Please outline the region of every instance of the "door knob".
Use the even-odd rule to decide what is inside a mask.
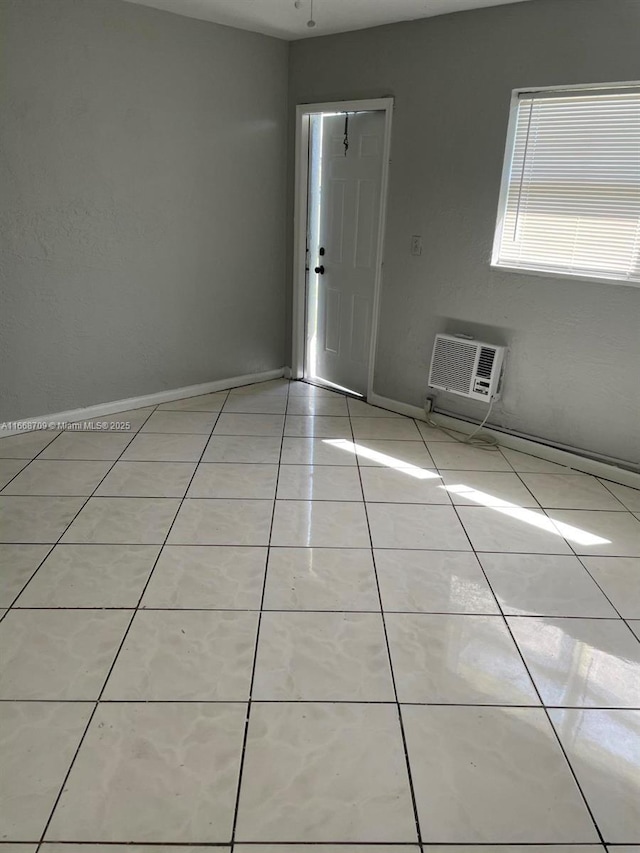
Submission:
[[[325,271],[325,269],[323,265],[322,265],[315,267],[314,271],[316,274],[323,275]]]

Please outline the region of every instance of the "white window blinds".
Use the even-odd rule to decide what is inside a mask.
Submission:
[[[544,272],[640,283],[640,88],[522,93],[517,102],[512,147],[507,152],[493,258],[494,265]]]

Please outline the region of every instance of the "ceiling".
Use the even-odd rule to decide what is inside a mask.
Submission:
[[[526,2],[526,0],[313,0],[316,27],[310,28],[306,25],[310,15],[311,0],[300,0],[300,9],[294,7],[294,0],[126,0],[187,16],[290,40],[356,30],[391,23],[516,2]]]

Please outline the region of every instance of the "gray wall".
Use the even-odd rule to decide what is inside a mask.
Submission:
[[[0,105],[0,252],[1,297],[0,326],[1,420],[38,415],[279,367],[284,363],[287,43],[114,0],[0,0],[1,66]]]
[[[395,95],[395,103],[382,306],[374,391],[417,406],[422,404],[433,337],[437,330],[469,331],[512,346],[505,391],[493,421],[518,431],[632,462],[640,462],[640,289],[495,271],[489,265],[496,215],[511,90],[518,87],[640,79],[640,3],[636,0],[534,0],[527,2],[293,43],[290,61],[290,103]],[[487,409],[443,394],[438,405],[477,417]],[[410,256],[410,235],[424,236],[423,256]]]

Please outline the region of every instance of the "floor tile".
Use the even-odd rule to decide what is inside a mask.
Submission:
[[[363,401],[351,398],[347,398],[347,402],[349,413],[353,417],[363,417],[368,418],[372,417],[401,418],[402,416],[394,412],[377,406],[371,405]]]
[[[605,853],[526,666],[547,702],[575,702],[561,735],[611,850],[640,850],[637,807],[640,758],[640,491],[506,448],[490,453],[460,442],[433,426],[308,383],[279,379],[93,419],[63,433],[44,431],[0,439],[0,542],[0,642],[8,651],[1,655],[0,711],[52,707],[88,709],[110,678],[40,853],[184,853],[229,852],[245,726],[250,717],[235,849],[242,853],[310,853],[419,853],[395,688],[399,691],[427,853]],[[81,725],[68,758],[48,772],[59,746],[38,716],[33,733],[10,733],[9,787],[0,803],[0,853],[34,853],[83,731]],[[247,709],[257,639],[260,647],[250,713]],[[100,427],[117,419],[131,423],[125,433]]]
[[[376,467],[363,467],[361,471],[362,485],[366,502],[384,502],[437,504],[450,505],[451,501],[447,492],[443,485],[443,481],[436,471],[431,471],[422,469],[418,478],[410,468],[399,469]]]
[[[576,557],[564,555],[496,554],[482,553],[479,558],[504,613],[508,615],[587,617],[616,617],[617,613]]]
[[[327,439],[313,438],[283,437],[281,464],[325,465],[356,466],[355,455],[342,447],[329,444]]]
[[[272,610],[376,611],[380,608],[372,557],[370,549],[312,548],[276,548],[270,548],[265,594],[264,609]]]
[[[640,489],[633,488],[607,480],[600,480],[603,486],[607,488],[627,509],[633,512],[640,512]]]
[[[273,502],[268,500],[187,499],[182,505],[168,539],[170,545],[188,544],[211,545],[268,545],[273,506]]]
[[[63,782],[94,706],[90,703],[6,702],[0,704],[0,761],[3,771],[0,775],[0,820],[3,838],[15,840],[39,840]],[[3,850],[11,845],[2,845]]]
[[[281,465],[279,474],[277,498],[281,499],[310,500],[363,501],[360,478],[356,466],[342,466],[320,465],[309,466],[303,465]]]
[[[48,830],[47,840],[81,841],[98,838],[103,841],[207,843],[228,842],[231,834],[246,712],[244,704],[159,703],[111,703],[100,705],[92,721]]]
[[[428,441],[428,448],[438,469],[450,469],[470,471],[496,471],[511,472],[512,468],[500,451],[481,450],[475,447],[458,442]]]
[[[640,707],[640,646],[622,620],[567,618],[525,618],[509,617],[509,625],[544,703],[559,706],[622,707]]]
[[[28,464],[28,460],[14,459],[4,459],[0,458],[0,490],[4,487]]]
[[[0,665],[0,699],[92,700],[97,699],[131,617],[130,611],[72,610],[14,610],[10,611],[0,625],[0,644],[3,648],[3,655]]]
[[[539,701],[516,647],[501,616],[487,616],[439,614],[404,614],[390,613],[385,617],[399,702],[424,703],[526,705],[538,705]]]
[[[8,608],[49,552],[51,545],[4,544],[0,546],[0,605]]]
[[[501,452],[505,457],[515,471],[524,473],[528,472],[533,473],[559,473],[570,474],[574,473],[571,469],[563,465],[557,464],[533,455],[524,453],[507,448],[501,447]]]
[[[162,544],[178,510],[181,500],[166,498],[126,498],[96,497],[90,499],[61,539],[62,543],[131,544]]]
[[[196,463],[176,462],[150,462],[118,461],[96,491],[96,496],[131,497],[183,497],[196,467]]]
[[[466,438],[465,434],[447,428],[447,432],[441,429],[434,427],[423,421],[416,419],[415,422],[420,433],[424,440],[430,442],[435,441],[452,442],[452,435],[455,435],[458,440],[462,441]]]
[[[145,584],[151,572],[159,552],[159,547],[151,545],[59,545],[55,547],[16,602],[16,607],[53,608],[131,608],[137,606]]]
[[[38,459],[79,460],[116,460],[120,456],[132,439],[132,433],[103,433],[68,431],[62,433],[50,444],[42,452]]]
[[[290,396],[287,405],[287,415],[296,415],[339,416],[348,416],[349,412],[346,402],[347,398],[339,396],[327,398],[322,397]]]
[[[229,393],[232,397],[249,395],[252,396],[259,396],[282,395],[286,396],[292,384],[287,379],[281,378],[271,380],[239,386],[231,389]]]
[[[525,508],[458,507],[460,518],[476,551],[560,554],[570,554],[571,550],[553,522],[542,511]]]
[[[0,542],[31,543],[55,543],[84,504],[86,498],[62,497],[32,497],[0,496]]]
[[[583,557],[582,561],[593,578],[623,617],[629,619],[640,619],[640,558],[632,557]]]
[[[475,555],[469,552],[375,549],[376,567],[384,611],[498,614],[499,610]]]
[[[239,807],[236,837],[238,841],[287,841],[308,842],[340,840],[347,842],[416,842],[416,831],[397,711],[394,706],[357,704],[254,703],[252,707]]]
[[[80,426],[82,430],[93,431],[97,430],[109,433],[126,433],[130,435],[138,431],[155,409],[155,406],[141,408],[114,413],[74,422],[74,426]],[[127,425],[123,430],[123,424]]]
[[[273,464],[221,463],[203,463],[199,466],[188,493],[189,498],[232,498],[275,499],[276,484],[278,477],[278,466]]]
[[[217,413],[182,411],[168,411],[157,411],[150,416],[141,429],[141,433],[201,434],[209,435],[214,427],[218,417]]]
[[[57,431],[45,430],[39,430],[11,436],[0,436],[0,458],[32,459],[36,456],[61,433]]]
[[[3,490],[3,494],[28,495],[90,496],[113,465],[110,461],[62,461],[34,460]]]
[[[266,612],[262,615],[253,689],[254,700],[305,701],[394,702],[394,694],[381,614],[363,613]]]
[[[370,546],[368,527],[363,503],[330,501],[276,501],[271,542],[273,546],[361,548]]]
[[[424,843],[490,844],[515,843],[597,843],[598,836],[573,778],[543,710],[536,708],[498,708],[403,706],[402,711],[422,836]]]
[[[289,397],[303,396],[310,398],[341,399],[345,399],[345,396],[334,391],[302,381],[291,381],[288,389]]]
[[[272,414],[285,414],[287,402],[286,394],[274,394],[255,396],[249,394],[239,395],[230,394],[223,408],[223,413]]]
[[[106,686],[104,696],[105,700],[170,701],[248,701],[259,614],[246,612],[200,611],[147,611],[137,612]]]
[[[501,845],[495,853],[604,853],[604,848],[600,845],[572,845],[555,845],[551,844],[537,845],[525,844],[521,845]],[[423,853],[487,853],[487,846],[477,845],[434,845],[428,844],[423,846]]]
[[[94,843],[79,843],[75,842],[67,843],[44,842],[41,847],[42,853],[211,853],[210,847],[194,845],[161,845],[155,844],[143,845],[110,843],[106,844]],[[231,847],[215,845],[215,853],[230,853]]]
[[[422,471],[414,471],[415,475],[420,475],[426,471],[433,471],[435,464],[423,442],[419,441],[369,439],[357,441],[355,447],[358,464],[361,468],[368,467],[379,467],[395,469],[412,468],[424,469]]]
[[[246,609],[259,609],[267,555],[266,548],[255,547],[205,546],[164,546],[142,600],[142,607],[163,608]]]
[[[384,853],[419,853],[418,845],[385,845],[381,847],[377,845],[368,845],[350,844],[346,851],[344,845],[314,844],[312,849],[307,845],[288,844],[286,848],[287,853],[348,853]],[[238,853],[281,853],[282,846],[274,844],[236,844],[233,849]]]
[[[518,475],[502,472],[470,471],[448,471],[442,471],[442,480],[451,500],[455,505],[484,506],[501,506],[506,502],[522,507],[539,507],[538,503]]]
[[[216,412],[220,411],[228,395],[227,390],[199,396],[181,399],[165,403],[158,406],[158,411],[193,411]]]
[[[121,459],[128,461],[153,461],[198,462],[207,442],[207,435],[144,434],[140,433],[135,437]]]
[[[213,435],[210,439],[202,458],[202,462],[215,463],[268,463],[275,464],[279,462],[282,439],[276,436],[257,436],[253,437],[237,436]]]
[[[367,507],[368,516],[374,548],[450,550],[471,550],[468,540],[454,510],[447,506],[410,504],[370,503]]]
[[[288,414],[285,421],[284,435],[298,437],[311,436],[322,438],[341,438],[352,439],[351,423],[349,417],[319,416],[301,416]]]
[[[214,428],[214,434],[255,436],[282,436],[284,427],[284,415],[258,414],[230,414],[222,412]]]
[[[538,500],[541,506],[551,509],[559,508],[597,510],[624,510],[624,506],[594,477],[582,474],[522,473],[522,479],[528,488]]]
[[[640,710],[557,709],[549,712],[553,724],[605,840],[610,843],[640,844],[640,753]]]
[[[415,423],[409,418],[356,417],[352,416],[351,421],[356,441],[375,439],[400,440],[418,440],[420,436]]]
[[[576,553],[582,555],[623,556],[640,556],[640,525],[631,513],[621,512],[554,510],[550,514],[554,522],[565,538],[570,540]]]

